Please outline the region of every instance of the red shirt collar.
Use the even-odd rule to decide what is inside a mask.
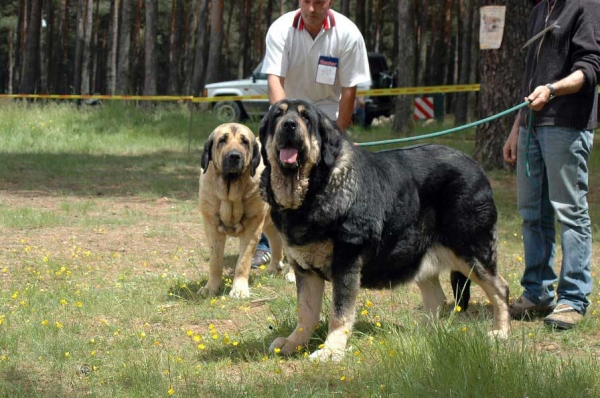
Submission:
[[[328,30],[332,28],[336,25],[334,15],[332,11],[328,10],[325,18],[323,22],[323,29]],[[304,23],[301,14],[300,10],[298,10],[295,15],[292,26],[293,27],[299,30],[304,30]]]

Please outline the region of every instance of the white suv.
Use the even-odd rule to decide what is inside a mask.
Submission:
[[[264,99],[245,99],[236,101],[228,100],[213,102],[212,109],[217,118],[223,122],[230,122],[243,120],[249,117],[261,117],[268,112],[269,103],[266,97],[268,91],[266,74],[261,73],[262,61],[254,70],[251,77],[246,79],[205,84],[204,97],[246,96],[266,95]],[[388,72],[386,60],[381,54],[373,53],[368,53],[372,81],[372,85],[358,85],[358,91],[368,90],[372,88],[386,88],[394,86],[395,80]],[[389,96],[364,97],[365,107],[364,125],[369,126],[374,117],[383,116],[390,116],[393,110],[393,97]]]
[[[262,63],[260,63],[253,72],[251,77],[246,79],[213,83],[205,85],[204,96],[209,97],[234,96],[263,95],[268,95],[267,80],[267,75],[261,73]],[[213,112],[220,121],[227,122],[239,121],[252,116],[260,117],[268,112],[269,105],[268,98],[262,99],[247,99],[239,101],[219,101],[213,103]]]

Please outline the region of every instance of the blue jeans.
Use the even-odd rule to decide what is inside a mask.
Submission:
[[[270,252],[270,248],[268,239],[264,233],[261,233],[261,236],[257,246],[257,249],[255,250],[263,250],[269,252]]]
[[[588,162],[593,142],[593,131],[550,126],[535,127],[528,139],[528,130],[522,127],[519,132],[517,174],[517,199],[519,212],[523,220],[522,224],[525,258],[525,269],[521,282],[524,297],[535,304],[544,305],[551,305],[555,298],[554,284],[558,281],[556,292],[557,304],[567,304],[579,312],[585,314],[592,288],[591,265],[592,239],[590,218],[588,212],[587,196],[588,190]],[[554,271],[555,243],[555,213],[560,226],[561,244],[563,257],[559,278]],[[530,176],[526,176],[526,162],[530,163]]]

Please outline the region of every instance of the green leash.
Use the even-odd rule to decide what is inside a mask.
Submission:
[[[461,126],[439,132],[422,135],[420,136],[408,137],[379,141],[359,143],[356,145],[361,146],[372,146],[406,142],[436,137],[452,133],[479,125],[496,119],[520,109],[528,105],[528,101],[525,102],[492,116]],[[530,112],[530,127],[532,124],[532,112]],[[527,167],[528,169],[528,162]]]
[[[534,111],[530,109],[528,121],[527,136],[526,146],[525,153],[525,167],[526,177],[530,177],[529,151],[530,147],[531,135],[532,135],[533,127]]]

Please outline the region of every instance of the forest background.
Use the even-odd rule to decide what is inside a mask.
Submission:
[[[206,83],[248,77],[264,56],[266,30],[277,17],[299,6],[295,0],[0,0],[0,93],[175,95],[201,96]],[[431,86],[481,83],[480,93],[463,93],[445,96],[446,113],[453,116],[456,124],[463,124],[469,119],[485,117],[521,103],[520,90],[524,53],[519,50],[526,40],[527,18],[536,1],[506,0],[501,2],[490,0],[339,0],[332,3],[334,9],[350,17],[363,33],[368,50],[384,54],[396,75],[398,87]],[[505,118],[499,122],[478,128],[475,155],[484,166],[490,168],[502,168],[501,147],[513,121]],[[479,51],[479,9],[487,5],[506,5],[506,19],[502,47],[497,50]],[[398,96],[396,103],[396,117],[393,129],[399,134],[408,134],[412,129],[412,96]]]

